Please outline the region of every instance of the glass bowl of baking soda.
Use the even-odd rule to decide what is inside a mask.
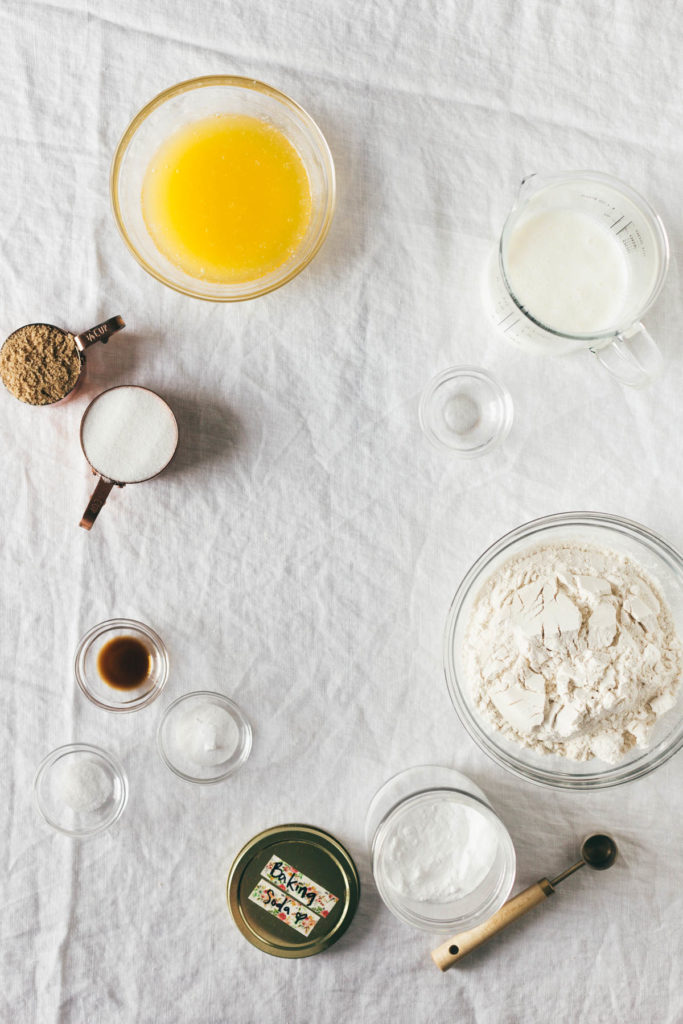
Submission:
[[[375,882],[381,897],[388,908],[399,920],[421,930],[436,934],[448,934],[471,929],[489,919],[507,899],[515,877],[515,851],[509,834],[482,791],[465,776],[451,768],[425,764],[407,769],[388,780],[375,795],[368,808],[365,829]]]
[[[489,547],[471,567],[456,592],[447,617],[444,656],[447,685],[458,716],[473,741],[499,765],[527,781],[562,789],[591,790],[616,786],[648,774],[683,748],[683,557],[667,541],[644,526],[621,517],[595,512],[572,512],[548,516],[520,526]]]

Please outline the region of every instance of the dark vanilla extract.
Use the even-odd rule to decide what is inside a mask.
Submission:
[[[107,642],[98,653],[97,668],[102,679],[111,687],[122,690],[134,689],[142,684],[148,677],[152,666],[149,650],[143,642],[133,636],[117,636]]]

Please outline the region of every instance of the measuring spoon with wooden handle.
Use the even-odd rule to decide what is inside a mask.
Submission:
[[[442,971],[446,971],[470,952],[487,941],[511,923],[553,894],[557,885],[585,865],[597,870],[604,870],[612,866],[617,856],[617,843],[607,834],[593,834],[586,838],[581,847],[581,859],[552,880],[544,878],[532,885],[504,904],[502,908],[487,921],[472,929],[454,936],[432,951],[431,955],[435,963]]]

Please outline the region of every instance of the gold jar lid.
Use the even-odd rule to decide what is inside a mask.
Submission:
[[[237,926],[248,941],[264,952],[284,958],[300,958],[320,953],[336,942],[347,929],[356,911],[360,894],[360,882],[356,867],[349,853],[333,836],[323,830],[300,824],[285,824],[261,832],[246,844],[234,860],[227,880],[227,898],[230,911]]]

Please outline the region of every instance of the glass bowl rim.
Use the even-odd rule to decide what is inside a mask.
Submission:
[[[683,748],[683,722],[673,740],[667,737],[656,746],[644,748],[636,759],[590,773],[567,773],[531,766],[501,747],[483,727],[463,696],[463,687],[455,668],[454,639],[464,602],[473,589],[482,587],[486,580],[486,571],[497,556],[504,553],[516,541],[533,538],[553,527],[574,527],[591,526],[619,532],[643,544],[662,561],[670,563],[673,571],[679,575],[683,585],[683,555],[658,533],[629,518],[595,511],[573,511],[548,515],[531,520],[507,532],[486,548],[470,567],[459,585],[451,602],[446,620],[443,645],[444,669],[447,687],[454,708],[467,733],[477,746],[499,766],[521,779],[541,786],[572,791],[592,791],[614,787],[645,776],[667,761]]]
[[[74,673],[80,689],[91,702],[101,709],[115,713],[131,713],[146,707],[156,699],[165,687],[169,673],[169,658],[167,650],[160,636],[152,628],[141,621],[127,618],[115,618],[100,622],[89,629],[81,638],[78,644],[74,658]],[[86,677],[81,664],[85,657],[86,652],[94,641],[105,632],[119,628],[127,628],[140,633],[150,640],[155,648],[162,665],[160,680],[138,701],[123,705],[109,704],[97,698],[88,687]]]
[[[472,459],[482,456],[502,444],[509,434],[514,419],[514,405],[508,388],[491,372],[481,367],[469,364],[455,364],[439,372],[428,381],[421,393],[418,408],[418,417],[422,431],[433,446],[442,452],[448,452],[460,459]],[[485,382],[502,404],[503,416],[495,432],[489,440],[473,448],[457,448],[443,442],[432,428],[427,412],[434,397],[441,386],[451,380],[463,377],[472,377]]]
[[[375,829],[370,852],[371,868],[376,887],[385,905],[398,919],[415,928],[435,934],[447,934],[456,929],[461,931],[468,930],[482,924],[500,909],[508,898],[514,884],[516,873],[516,851],[508,829],[498,814],[485,799],[456,786],[436,785],[419,789],[396,800],[380,819]],[[440,922],[413,912],[399,902],[400,897],[394,899],[390,898],[391,887],[386,885],[381,873],[376,867],[376,851],[384,840],[389,823],[403,807],[419,803],[434,795],[455,796],[461,803],[474,808],[491,822],[495,829],[505,861],[503,876],[504,882],[495,902],[464,920],[456,919]]]
[[[162,284],[183,295],[209,302],[238,302],[256,298],[276,290],[294,278],[310,264],[325,240],[332,222],[336,205],[336,178],[334,160],[325,136],[315,120],[303,107],[283,92],[254,77],[218,74],[201,76],[184,80],[164,89],[144,105],[131,120],[117,144],[111,164],[109,179],[110,199],[117,228],[128,250],[144,270]],[[248,89],[265,95],[290,109],[312,134],[324,165],[328,191],[328,197],[325,212],[315,243],[304,261],[294,263],[283,279],[240,295],[221,295],[209,296],[171,281],[149,264],[134,245],[126,229],[119,199],[119,180],[124,157],[134,136],[147,117],[169,100],[184,93],[210,86],[218,86]],[[254,282],[243,282],[248,285]]]
[[[127,776],[123,767],[117,758],[113,754],[94,744],[75,742],[56,747],[43,758],[36,771],[33,782],[33,791],[35,803],[42,818],[51,828],[60,833],[76,839],[87,839],[111,827],[120,817],[127,803],[129,793]],[[64,755],[82,751],[89,752],[106,761],[121,785],[121,796],[115,812],[108,820],[90,829],[73,831],[58,824],[46,813],[41,803],[39,795],[39,784],[46,771],[54,765]]]
[[[428,771],[433,771],[448,773],[456,777],[450,785],[446,783],[436,783],[432,785],[418,784],[412,792],[438,788],[455,789],[476,797],[481,801],[491,806],[486,795],[479,785],[462,771],[452,766],[434,762],[419,762],[397,770],[385,779],[372,795],[365,814],[364,835],[366,846],[372,857],[372,846],[375,833],[379,824],[389,812],[405,798],[401,796],[394,800],[389,810],[379,818],[372,835],[369,833],[370,822],[376,807],[385,791],[398,780],[419,772]],[[464,788],[465,783],[472,787],[472,792]],[[458,781],[462,785],[455,785]]]
[[[201,785],[210,785],[223,781],[241,768],[248,759],[251,752],[253,733],[250,721],[237,703],[220,691],[204,690],[195,690],[181,695],[172,701],[165,710],[159,722],[156,733],[157,746],[160,757],[167,768],[180,778],[191,783]],[[190,699],[195,697],[217,698],[229,712],[238,725],[239,737],[238,746],[241,746],[239,756],[227,771],[210,778],[199,778],[186,773],[173,764],[165,751],[162,736],[164,728],[171,714],[177,706]]]

